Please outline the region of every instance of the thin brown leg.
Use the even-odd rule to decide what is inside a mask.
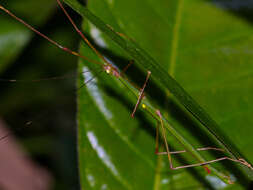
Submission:
[[[144,91],[147,84],[149,78],[151,74],[151,70],[150,72],[149,70],[144,84],[140,91],[140,94],[138,98],[137,102],[133,111],[131,115],[131,117],[134,117],[134,115],[138,107],[141,102],[142,98],[143,100],[144,95]]]
[[[188,168],[190,167],[203,166],[213,163],[224,160],[228,160],[239,163],[248,167],[252,170],[253,170],[253,167],[247,162],[243,159],[241,158],[237,160],[238,159],[234,159],[224,156],[226,157],[223,157],[216,159],[208,161],[201,163],[192,164],[181,166],[180,166],[173,168],[174,170],[177,169]]]
[[[163,123],[161,114],[159,110],[156,111],[156,112],[159,117],[160,122],[162,129],[162,134],[164,139],[165,149],[166,147],[166,152],[168,157],[169,163],[171,169],[174,169],[171,156],[169,149],[169,148],[166,137],[166,133]]]
[[[201,151],[212,150],[223,152],[224,152],[224,150],[220,148],[210,147],[205,147],[201,148],[196,148],[197,151]],[[176,154],[185,153],[188,151],[184,150],[179,150],[181,151],[171,151],[170,154]],[[167,154],[167,152],[157,152],[157,155],[163,155]]]
[[[106,24],[112,31],[116,33],[120,36],[129,40],[134,41],[133,39],[129,37],[125,34],[117,31],[115,30],[114,29],[111,25],[107,24]]]
[[[252,170],[253,170],[253,169],[252,165],[242,158],[236,159],[230,158],[226,156],[212,160],[200,163],[185,165],[181,166],[173,167],[171,156],[171,154],[178,154],[186,152],[185,150],[179,151],[170,152],[166,138],[165,131],[165,129],[163,125],[162,116],[159,110],[156,111],[158,112],[156,112],[160,119],[161,126],[163,131],[162,134],[163,136],[166,149],[166,152],[155,152],[159,155],[167,154],[170,166],[171,169],[173,170],[185,168],[200,166],[204,166],[206,170],[210,173],[209,169],[206,167],[205,166],[209,164],[224,160],[228,160],[239,163],[246,166]],[[220,151],[224,152],[224,150],[219,148],[209,147],[203,147],[205,148],[200,148],[196,149],[199,151],[212,150]],[[156,137],[156,144],[158,141],[158,137]],[[158,129],[157,132],[159,132]],[[158,145],[155,146],[158,147]]]
[[[125,73],[130,66],[134,63],[134,60],[130,60],[128,64],[127,63],[127,67],[126,65],[120,73],[121,76]]]
[[[80,36],[87,44],[104,62],[109,65],[110,65],[106,60],[97,50],[90,42],[85,36],[82,32],[77,26],[66,10],[62,4],[60,0],[56,0],[58,4],[63,11],[66,16],[76,31]]]
[[[125,34],[118,32],[114,30],[118,35],[131,41],[135,41],[134,40]]]
[[[13,13],[2,6],[0,4],[0,9],[16,20],[21,23],[29,29],[37,34],[48,41],[52,44],[66,52],[71,54],[75,56],[77,56],[83,59],[95,64],[102,65],[101,63],[90,59],[84,56],[83,56],[77,52],[74,51],[68,48],[63,46],[57,42],[53,40],[33,27],[20,18],[13,14]]]

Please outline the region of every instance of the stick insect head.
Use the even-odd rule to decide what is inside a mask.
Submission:
[[[118,78],[119,76],[120,78],[120,74],[116,68],[110,64],[105,64],[104,66],[104,70],[105,70],[107,74],[110,74]]]

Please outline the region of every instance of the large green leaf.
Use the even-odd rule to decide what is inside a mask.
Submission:
[[[94,24],[97,27],[107,34],[108,36],[122,48],[136,61],[136,63],[142,70],[152,72],[152,79],[160,82],[163,87],[168,89],[185,108],[200,122],[214,139],[228,152],[231,157],[235,159],[238,159],[242,156],[233,144],[220,130],[219,126],[210,116],[184,89],[176,80],[162,68],[158,62],[153,58],[143,49],[136,43],[128,37],[123,34],[123,36],[119,33],[115,32],[111,26],[105,23],[98,17],[91,12],[86,8],[82,7],[77,1],[73,0],[65,0],[71,7]],[[253,174],[251,171],[247,171],[251,178]],[[191,153],[197,155],[196,151],[191,151]],[[191,147],[189,150],[193,150]],[[124,35],[126,39],[123,38]]]
[[[117,31],[122,32],[135,41],[159,62],[163,64],[163,68],[175,77],[198,102],[206,108],[222,127],[222,131],[232,139],[244,156],[252,161],[250,148],[252,144],[248,135],[252,121],[250,115],[252,108],[250,85],[250,67],[249,62],[251,54],[247,53],[252,48],[249,38],[253,28],[244,21],[224,11],[205,1],[163,1],[159,3],[155,1],[93,1],[89,2],[90,10],[109,24]],[[153,152],[155,131],[151,127],[156,125],[140,112],[134,120],[129,118],[133,105],[133,99],[127,90],[115,80],[101,73],[98,78],[88,84],[86,89],[80,90],[79,105],[79,153],[81,181],[84,187],[97,188],[147,189],[154,188],[188,188],[201,185],[216,188],[222,188],[227,185],[210,175],[204,177],[203,172],[194,170],[169,171],[167,162],[161,158],[154,156]],[[213,145],[209,141],[203,138],[204,133],[196,134],[202,131],[193,131],[191,127],[196,124],[182,109],[173,103],[165,103],[169,108],[168,117],[182,134],[197,146]],[[120,60],[124,62],[127,57],[115,44],[96,29],[93,25],[89,25],[89,31],[97,45],[109,50],[113,55],[121,56]],[[235,169],[228,171],[237,178],[236,185],[228,186],[232,189],[244,188],[246,178],[235,167],[234,163],[226,162]],[[95,59],[95,57],[87,47],[82,47],[81,52],[85,55],[89,55]],[[92,76],[87,74],[83,77],[87,80]],[[82,71],[88,69],[80,63]],[[179,147],[173,138],[173,146]],[[190,183],[181,184],[182,180]],[[79,82],[83,84],[83,79]],[[183,162],[179,158],[179,163]]]

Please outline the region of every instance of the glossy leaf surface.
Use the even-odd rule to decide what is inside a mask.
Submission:
[[[174,76],[200,104],[204,106],[222,127],[222,131],[232,139],[239,149],[248,159],[252,158],[250,150],[251,142],[248,136],[252,122],[250,115],[253,104],[250,100],[251,92],[250,66],[249,61],[252,55],[248,53],[251,49],[250,35],[252,31],[251,25],[245,21],[225,11],[206,1],[177,1],[173,4],[164,0],[161,4],[151,1],[90,1],[89,6],[90,10],[112,26],[115,30],[123,33],[138,43],[144,49],[163,65],[164,69]],[[211,176],[204,177],[204,172],[192,170],[168,171],[166,159],[158,158],[153,154],[154,146],[155,123],[140,112],[134,120],[129,117],[134,105],[133,98],[129,95],[127,90],[115,80],[103,73],[89,83],[87,89],[81,89],[79,100],[79,115],[80,165],[81,178],[84,186],[88,185],[92,188],[108,188],[119,187],[127,189],[147,189],[163,187],[188,188],[195,185],[205,187],[222,188],[226,186]],[[192,130],[191,126],[196,124],[181,108],[172,103],[165,103],[169,109],[173,106],[176,110],[171,110],[167,113],[169,118],[182,134],[189,138],[197,147],[210,145],[211,141],[202,137],[205,133],[200,133]],[[128,57],[119,48],[91,25],[89,25],[89,31],[95,42],[103,48],[111,50],[112,54],[120,55],[124,63]],[[236,185],[229,186],[238,190],[240,182],[244,188],[246,176],[242,176]],[[237,177],[241,177],[239,171],[235,168],[229,172]],[[189,180],[188,186],[182,186],[180,180]],[[87,47],[80,51],[85,55],[90,54]],[[172,141],[174,147],[179,147],[176,142]],[[86,81],[91,76],[85,75]],[[162,105],[161,110],[166,109]],[[95,58],[92,52],[91,57]],[[226,162],[231,165],[235,164]]]

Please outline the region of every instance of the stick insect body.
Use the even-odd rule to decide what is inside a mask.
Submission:
[[[225,152],[223,149],[210,147],[200,148],[196,149],[181,136],[168,122],[163,116],[160,111],[160,110],[153,107],[146,97],[145,99],[144,91],[148,82],[148,81],[151,76],[151,72],[147,71],[146,79],[141,89],[137,89],[134,85],[131,84],[127,78],[122,75],[133,62],[132,61],[119,73],[118,69],[107,61],[102,54],[101,55],[96,49],[89,41],[82,32],[77,26],[63,6],[60,0],[56,0],[58,4],[71,23],[74,28],[81,37],[87,44],[96,54],[104,63],[97,62],[86,57],[59,44],[34,28],[21,19],[16,16],[8,10],[0,5],[0,9],[39,35],[47,40],[54,45],[66,52],[92,63],[100,65],[105,72],[118,79],[137,97],[137,102],[135,106],[131,115],[133,117],[139,105],[148,113],[155,119],[157,120],[158,124],[156,130],[156,142],[155,153],[158,155],[167,155],[169,160],[170,168],[173,170],[179,169],[199,166],[203,166],[208,172],[212,171],[216,175],[228,183],[232,183],[229,177],[218,171],[208,164],[224,160],[228,160],[239,163],[253,170],[253,168],[248,162],[241,158],[235,159],[230,158],[225,156],[214,160],[207,161],[197,152],[200,151],[212,150]],[[173,167],[171,155],[183,153],[188,152],[199,161],[199,163]],[[165,127],[169,130],[171,134],[177,138],[185,148],[186,150],[171,152],[169,148],[167,141]],[[159,129],[160,125],[162,129],[161,133],[164,143],[166,150],[165,152],[158,152],[159,148]],[[125,36],[124,34],[121,35]]]

